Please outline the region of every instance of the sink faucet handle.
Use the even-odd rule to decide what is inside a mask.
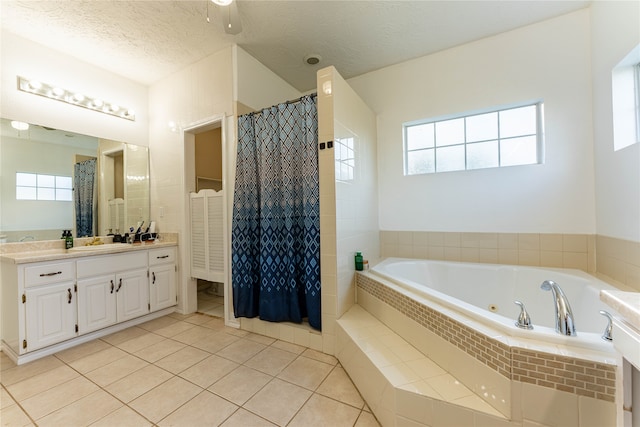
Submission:
[[[533,327],[530,317],[525,307],[524,303],[517,300],[513,302],[520,307],[521,311],[515,324],[519,328],[531,330]]]
[[[607,341],[611,341],[613,340],[612,331],[612,326],[613,320],[612,315],[608,312],[600,309],[599,314],[600,314],[604,316],[608,319],[607,325],[603,333],[602,338],[603,340]]]

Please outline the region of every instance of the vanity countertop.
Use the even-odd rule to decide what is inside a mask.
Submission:
[[[624,317],[627,322],[640,331],[640,292],[630,292],[618,290],[602,290],[600,293],[600,299],[605,303],[611,307],[622,316]]]
[[[16,264],[69,259],[92,256],[142,250],[157,249],[165,247],[176,246],[178,242],[172,241],[165,242],[155,241],[151,243],[118,244],[99,245],[94,248],[90,246],[81,246],[80,249],[75,248],[70,250],[62,249],[46,249],[0,254],[0,261]]]

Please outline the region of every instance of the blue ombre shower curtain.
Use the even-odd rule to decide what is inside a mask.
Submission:
[[[238,117],[238,148],[232,224],[232,282],[235,317],[257,317],[269,321],[289,321],[300,323],[305,317],[313,328],[321,330],[320,238],[319,229],[319,186],[317,145],[318,137],[316,95],[308,95],[293,103],[285,103]]]
[[[95,223],[94,219],[95,215],[95,194],[96,184],[95,180],[96,164],[96,159],[91,159],[74,164],[74,197],[76,220],[76,237],[93,236],[95,233]]]

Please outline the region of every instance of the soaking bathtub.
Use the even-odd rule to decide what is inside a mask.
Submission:
[[[614,351],[611,343],[601,339],[608,320],[598,312],[609,308],[599,300],[599,291],[617,289],[588,274],[578,270],[424,260],[388,258],[375,265],[369,272],[373,278],[379,277],[398,287],[401,293],[427,305],[436,305],[444,307],[445,314],[465,325],[476,328],[484,326],[507,338],[537,341],[610,353]],[[551,293],[540,288],[541,283],[546,280],[552,280],[560,286],[566,295],[572,308],[577,336],[564,336],[555,331],[554,301]],[[520,313],[520,307],[515,304],[516,300],[524,303],[531,318],[533,329],[529,330],[517,327],[515,323]]]

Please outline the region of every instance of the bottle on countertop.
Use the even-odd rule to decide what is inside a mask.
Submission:
[[[73,237],[71,231],[72,230],[67,230],[67,233],[65,237],[65,247],[66,249],[70,249],[73,248]]]

